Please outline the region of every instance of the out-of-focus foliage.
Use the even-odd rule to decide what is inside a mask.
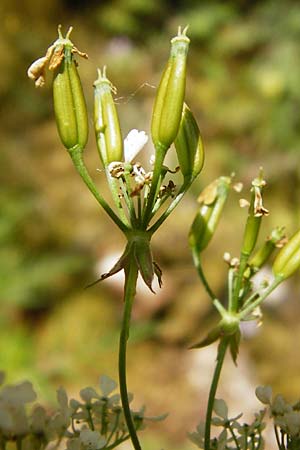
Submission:
[[[42,92],[37,93],[25,74],[29,64],[44,53],[49,43],[56,38],[57,24],[74,25],[73,42],[91,58],[79,66],[90,114],[92,110],[92,84],[96,76],[96,67],[107,64],[109,76],[118,89],[117,101],[124,137],[131,128],[148,129],[156,86],[168,52],[168,43],[179,25],[189,24],[191,47],[188,64],[187,99],[198,120],[206,151],[206,163],[200,178],[175,214],[173,220],[166,223],[154,241],[157,247],[155,258],[163,268],[165,283],[161,295],[145,299],[141,291],[135,316],[143,323],[136,331],[139,368],[133,364],[129,374],[136,390],[140,382],[133,377],[146,374],[155,380],[172,378],[172,389],[176,389],[174,373],[178,372],[181,397],[171,395],[165,400],[169,410],[176,407],[195,395],[182,390],[184,374],[175,365],[169,370],[162,364],[155,365],[155,360],[168,361],[196,337],[205,334],[212,322],[209,303],[193,269],[187,243],[187,233],[196,209],[195,199],[202,187],[216,177],[236,171],[238,180],[248,181],[254,177],[259,166],[263,165],[268,183],[266,205],[270,211],[265,234],[275,226],[286,225],[290,236],[299,224],[300,166],[299,162],[300,132],[300,3],[293,1],[230,1],[188,0],[184,1],[158,0],[71,1],[3,0],[0,5],[2,21],[0,31],[0,181],[0,291],[1,313],[0,345],[1,363],[13,381],[22,376],[38,381],[45,396],[49,391],[49,381],[56,384],[67,380],[75,389],[80,387],[79,377],[86,377],[82,384],[91,382],[90,376],[96,377],[102,369],[115,377],[115,357],[110,350],[116,350],[120,286],[107,284],[85,292],[83,287],[97,277],[101,269],[94,270],[95,264],[111,252],[119,252],[123,244],[120,236],[112,231],[111,223],[98,208],[78,178],[58,139],[53,118],[50,79]],[[300,311],[291,283],[281,297],[287,301],[272,312],[272,326],[268,327],[266,336],[252,341],[253,355],[264,383],[274,382],[284,394],[296,396],[299,391],[299,374],[292,374],[293,366],[286,352],[271,352],[277,329],[282,334],[281,318],[287,323],[285,338],[292,346],[293,336],[288,326],[296,323]],[[235,255],[239,248],[244,212],[236,213],[236,196],[228,206],[220,228],[206,252],[205,268],[209,279],[220,297],[225,288],[222,254],[226,250]],[[92,131],[86,153],[86,159],[96,182],[101,184],[102,179]],[[170,418],[169,429],[175,441],[184,437],[185,430]],[[183,408],[178,422],[191,421],[200,407],[196,404],[193,411]],[[287,357],[288,374],[294,382],[284,383],[282,371]],[[157,398],[147,392],[145,396],[161,409],[162,395]],[[99,304],[98,322],[93,321]],[[92,359],[85,358],[85,349]]]

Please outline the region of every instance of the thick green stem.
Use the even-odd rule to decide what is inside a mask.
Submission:
[[[205,425],[204,448],[206,450],[210,450],[211,423],[214,403],[216,393],[224,360],[229,342],[227,338],[223,338],[220,342],[218,349],[217,361],[212,381],[210,389],[207,408]]]
[[[132,443],[135,450],[141,450],[141,448],[131,414],[128,397],[126,374],[126,359],[127,341],[129,336],[129,332],[132,306],[136,291],[136,285],[138,273],[138,269],[135,261],[131,259],[129,267],[125,269],[124,307],[123,317],[119,347],[119,379],[121,399],[125,419]]]
[[[114,222],[123,232],[127,232],[128,228],[113,211],[103,198],[98,192],[96,187],[89,174],[83,160],[81,147],[76,146],[69,150],[70,155],[73,161],[74,165],[76,169],[88,188],[96,199],[98,203],[99,203]]]

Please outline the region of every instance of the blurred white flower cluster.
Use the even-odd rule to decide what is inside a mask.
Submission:
[[[256,390],[256,396],[263,404],[268,405],[270,417],[273,419],[275,432],[277,443],[280,450],[291,449],[300,449],[300,401],[291,404],[286,401],[282,395],[278,394],[273,398],[272,388],[269,386],[259,386]]]
[[[232,418],[228,417],[228,407],[226,403],[223,399],[215,399],[214,406],[214,411],[215,415],[212,419],[212,425],[223,428],[221,432],[218,436],[211,439],[210,448],[212,450],[264,450],[264,441],[262,436],[262,432],[265,427],[263,420],[265,414],[265,410],[262,410],[255,414],[253,422],[250,424],[238,421],[242,417],[242,413]],[[200,423],[197,427],[195,432],[189,433],[188,435],[191,441],[201,449],[205,448],[204,442],[205,428],[205,423]]]
[[[0,372],[0,383],[2,387],[0,391],[0,449],[5,449],[8,443],[15,444],[16,450],[38,450],[58,448],[66,450],[87,450],[112,449],[127,440],[129,436],[120,402],[120,395],[114,392],[117,387],[115,381],[106,376],[101,376],[99,380],[99,392],[90,386],[81,390],[79,394],[80,400],[74,399],[69,400],[65,389],[61,387],[57,390],[57,396],[58,408],[49,412],[43,407],[36,403],[30,406],[37,398],[36,394],[31,383],[27,381],[12,385],[3,385],[4,379],[4,373]],[[144,417],[144,408],[138,411],[131,411],[136,429],[142,429],[145,425],[145,420],[162,420],[164,416],[149,418]]]

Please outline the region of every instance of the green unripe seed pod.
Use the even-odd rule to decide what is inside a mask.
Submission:
[[[80,54],[74,47],[68,37],[70,29],[66,38],[62,38],[61,33],[59,38],[54,44],[54,52],[49,66],[50,70],[54,70],[53,89],[53,96],[55,117],[59,135],[64,146],[69,150],[78,145],[82,150],[86,145],[88,137],[88,121],[86,104],[80,79],[78,73],[76,63],[73,56],[74,51]]]
[[[200,172],[204,163],[204,151],[199,129],[196,121],[191,111],[185,103],[184,105],[179,130],[175,142],[175,146],[181,171],[184,177],[193,180]]]
[[[220,177],[205,188],[203,192],[200,195],[198,201],[202,204],[192,224],[189,235],[189,243],[191,247],[199,253],[203,251],[207,246],[217,228],[229,191],[231,183],[231,177]]]
[[[257,240],[261,222],[261,217],[255,217],[254,215],[250,214],[249,213],[248,217],[244,234],[242,249],[242,254],[249,256],[252,252],[255,246]]]
[[[186,69],[187,55],[190,41],[186,34],[186,28],[182,32],[179,27],[178,34],[171,41],[171,47],[169,59],[166,67],[163,73],[158,89],[154,105],[152,116],[151,131],[153,143],[159,151],[166,152],[175,139],[178,132],[182,114],[185,93],[186,75]]]
[[[256,244],[263,215],[268,215],[269,211],[263,207],[262,202],[262,190],[266,183],[262,177],[262,171],[258,178],[254,179],[252,183],[252,193],[251,200],[248,212],[248,216],[244,233],[241,253],[247,257],[250,256]]]
[[[271,233],[264,243],[255,253],[248,263],[252,270],[256,271],[262,267],[269,259],[276,247],[282,247],[286,240],[284,233],[284,227],[276,227]]]
[[[98,77],[94,84],[94,124],[96,136],[96,140],[100,158],[104,167],[107,167],[111,162],[123,160],[123,144],[118,115],[112,95],[115,89],[106,76],[106,69],[104,66],[103,73],[98,68]]]
[[[275,259],[272,269],[275,277],[285,279],[289,277],[295,273],[299,269],[300,265],[300,231],[296,232],[286,245],[280,250]]]

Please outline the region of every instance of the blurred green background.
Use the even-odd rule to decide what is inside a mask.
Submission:
[[[275,225],[286,225],[289,235],[299,227],[300,155],[300,86],[300,4],[296,1],[216,1],[118,0],[112,1],[54,0],[2,0],[0,7],[2,21],[0,31],[0,93],[1,97],[0,154],[1,180],[0,203],[0,301],[0,365],[7,373],[8,382],[27,378],[34,382],[42,400],[53,401],[55,390],[62,383],[73,396],[82,386],[96,384],[98,375],[105,373],[116,378],[118,333],[122,309],[122,280],[117,278],[87,290],[83,289],[103,271],[105,261],[114,262],[123,249],[124,241],[81,182],[58,138],[53,117],[50,76],[44,89],[37,90],[25,74],[29,65],[56,39],[57,23],[74,27],[72,40],[79,49],[89,54],[89,61],[78,61],[90,113],[92,109],[92,84],[96,76],[96,67],[108,66],[108,75],[118,89],[118,106],[124,137],[132,127],[148,131],[156,86],[169,51],[169,40],[176,32],[178,25],[188,25],[191,44],[188,67],[187,99],[197,118],[205,143],[206,163],[202,174],[182,203],[153,239],[155,258],[163,269],[164,283],[162,291],[153,296],[140,285],[135,306],[129,352],[129,388],[136,393],[136,405],[147,404],[150,415],[171,411],[168,420],[144,434],[145,448],[191,448],[184,435],[203,417],[206,401],[206,391],[215,357],[215,347],[200,351],[187,351],[187,347],[206,332],[216,318],[193,267],[187,243],[188,230],[196,210],[196,198],[202,188],[219,175],[235,172],[237,180],[246,184],[245,197],[251,180],[263,165],[268,183],[265,203],[271,212],[262,229],[262,240]],[[295,276],[265,308],[264,326],[254,331],[254,337],[242,341],[240,365],[237,369],[228,361],[220,394],[231,398],[234,412],[254,401],[253,389],[257,383],[270,383],[290,399],[299,396],[300,362],[297,352],[300,336],[299,282]],[[238,207],[238,194],[233,194],[215,238],[205,254],[204,264],[210,281],[221,299],[226,295],[225,265],[222,260],[223,251],[238,255],[246,212]],[[95,169],[100,168],[92,130],[85,156],[92,175],[106,196],[104,175]]]

